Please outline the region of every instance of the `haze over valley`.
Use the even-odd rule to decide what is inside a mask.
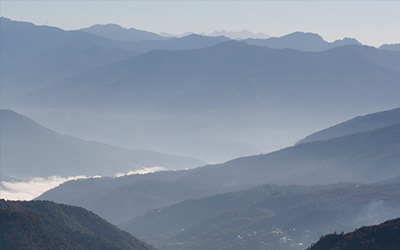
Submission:
[[[216,8],[211,11],[204,2],[174,3],[173,8],[162,2],[116,2],[116,6],[126,6],[117,11],[105,0],[101,5],[109,16],[89,11],[90,2],[53,3],[75,13],[77,5],[89,15],[77,14],[82,19],[78,26],[74,21],[64,22],[61,14],[44,23],[37,19],[40,12],[44,19],[58,12],[48,4],[21,1],[19,5],[4,3],[0,21],[0,249],[158,249],[167,250],[192,249],[399,249],[400,181],[400,41],[385,18],[379,21],[389,25],[378,32],[373,27],[361,26],[370,31],[369,37],[343,10],[342,16],[349,28],[336,19],[334,30],[328,13],[321,23],[309,22],[309,17],[320,17],[324,12],[322,5],[305,1],[290,3],[296,22],[281,19],[266,10],[263,29],[259,29],[259,10],[254,9],[245,27],[237,22],[250,7],[270,5],[278,8],[279,3],[263,1],[240,7],[243,1],[208,3],[224,6],[226,16],[215,21]],[[380,4],[359,2],[355,3],[326,2],[336,14],[336,7],[366,5],[358,17],[368,23],[364,14],[371,10],[380,15]],[[158,20],[170,20],[171,28],[153,18],[157,11],[168,10],[169,17],[159,13]],[[132,21],[142,18],[137,27],[125,24],[127,10]],[[201,9],[205,15],[202,31],[195,18]],[[309,5],[318,10],[313,14],[303,8]],[[38,13],[14,11],[27,10],[28,5]],[[387,16],[399,19],[387,9]],[[310,29],[300,29],[297,22]],[[393,1],[393,9],[400,6]],[[180,22],[173,21],[180,15]]]

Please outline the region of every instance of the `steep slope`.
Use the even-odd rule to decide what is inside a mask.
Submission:
[[[241,190],[263,184],[326,184],[346,181],[351,182],[374,182],[387,179],[400,174],[398,163],[400,159],[400,124],[397,124],[368,132],[349,135],[329,140],[306,143],[267,154],[241,158],[217,165],[210,165],[185,171],[151,174],[139,177],[133,176],[122,179],[103,180],[105,179],[74,181],[68,182],[41,195],[38,199],[46,199],[78,205],[91,209],[107,219],[113,218],[117,215],[130,213],[132,218],[149,210],[162,207],[190,198],[198,197],[236,190]],[[150,203],[144,203],[138,208],[131,206],[137,198],[143,199],[155,198],[148,190],[172,184],[177,187],[182,184],[192,192],[184,194],[177,199],[176,194],[164,188],[162,194],[162,198]],[[95,204],[110,204],[105,211],[99,211]],[[128,206],[113,206],[122,199]],[[84,193],[77,193],[76,190],[88,190]],[[118,223],[124,222],[123,218],[119,218]],[[86,197],[95,197],[88,201]],[[143,190],[139,195],[136,190]]]
[[[334,48],[334,47],[348,45],[362,45],[357,40],[350,38],[345,38],[341,40],[337,40],[331,43],[327,42],[320,36],[318,34],[301,32],[296,32],[280,37],[273,37],[265,39],[248,39],[242,40],[251,45],[264,46],[276,49],[291,49],[303,51],[309,51],[318,52]]]
[[[154,33],[146,31],[134,29],[135,28],[124,28],[116,24],[109,24],[101,25],[97,24],[87,28],[80,29],[80,31],[86,32],[113,40],[128,41],[153,40],[166,40],[166,38]]]
[[[153,247],[139,240],[127,233],[119,229],[93,213],[81,208],[58,204],[46,201],[38,201],[24,202],[0,200],[0,245],[1,249],[139,249],[137,250],[154,249]]]
[[[344,234],[331,234],[324,236],[316,243],[311,246],[308,250],[323,250],[327,249],[338,250],[350,250],[354,249],[365,250],[373,249],[380,250],[394,250],[400,248],[400,219],[393,219],[374,226],[363,227],[352,232]]]
[[[109,145],[97,142],[88,142],[72,137],[59,134],[46,128],[27,118],[9,110],[0,110],[0,131],[1,139],[0,143],[1,149],[1,167],[2,175],[21,177],[32,177],[57,175],[66,177],[73,175],[114,175],[118,173],[124,173],[146,167],[151,167],[160,166],[169,169],[174,169],[194,167],[205,164],[202,162],[191,158],[168,155],[151,151],[143,150],[130,150]]]
[[[347,121],[338,124],[323,130],[317,132],[310,135],[296,143],[297,144],[320,140],[324,140],[333,138],[354,133],[363,132],[398,123],[400,123],[400,107],[395,109],[389,110],[366,115],[357,117]]]

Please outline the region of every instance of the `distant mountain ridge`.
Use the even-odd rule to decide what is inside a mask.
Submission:
[[[77,31],[65,31],[54,27],[44,26],[37,26],[31,23],[14,21],[0,16],[1,27],[0,46],[2,76],[1,81],[2,94],[1,95],[3,105],[7,103],[15,103],[19,98],[36,90],[52,84],[58,80],[83,71],[87,69],[117,61],[131,56],[137,54],[128,44],[122,42],[114,41],[83,32]]]
[[[60,120],[54,127],[71,134],[83,136],[130,148],[142,147],[173,154],[191,155],[212,162],[221,162],[241,156],[269,152],[294,143],[298,138],[293,134],[305,134],[332,123],[357,114],[399,106],[400,54],[395,51],[380,50],[366,46],[352,45],[340,46],[320,52],[306,52],[290,49],[273,49],[263,46],[253,46],[224,37],[210,37],[195,35],[159,41],[143,41],[131,42],[115,41],[80,31],[69,32],[58,29],[8,20],[2,24],[2,66],[1,96],[4,107],[18,110],[41,109],[46,108],[47,116],[40,121],[44,124],[46,119]],[[96,117],[91,120],[81,113],[68,119],[59,114],[58,110],[76,111],[74,115],[84,109],[90,114],[104,112],[104,119]],[[99,123],[99,119],[112,121],[115,113],[125,115],[126,124]],[[82,124],[82,128],[87,127],[82,121],[96,124],[97,130],[85,130],[75,124]],[[23,54],[25,48],[31,55]],[[195,133],[190,127],[196,127]]]
[[[7,249],[110,249],[122,249],[153,250],[154,248],[112,225],[95,214],[82,208],[58,204],[47,201],[10,201],[0,200],[0,249]]]
[[[158,34],[146,31],[134,29],[135,28],[124,28],[119,25],[115,24],[105,24],[103,25],[97,24],[87,28],[80,29],[80,31],[86,32],[103,37],[113,40],[128,41],[154,40],[164,40],[169,39],[158,35]]]
[[[400,43],[396,43],[398,44],[384,44],[379,47],[379,49],[388,50],[396,51],[400,51]]]
[[[262,109],[275,100],[273,94],[284,94],[287,99],[300,101],[303,105],[313,105],[320,98],[328,102],[327,92],[343,95],[342,103],[356,95],[365,99],[377,98],[378,94],[387,96],[385,101],[393,100],[391,96],[400,91],[394,83],[400,76],[400,54],[361,46],[343,46],[319,53],[310,53],[295,51],[275,50],[247,45],[243,43],[230,41],[206,48],[183,51],[154,51],[124,60],[71,77],[34,93],[26,101],[31,104],[38,103],[67,106],[74,104],[89,107],[95,106],[114,105],[116,109],[120,107],[139,106],[143,110],[148,106],[147,102],[165,108],[169,106],[175,110],[179,107],[199,106],[201,99],[212,98],[204,104],[212,105],[210,109],[220,109],[219,105],[231,107],[236,102],[241,102],[245,105]],[[370,83],[367,89],[360,91],[355,87],[366,83],[370,77],[379,78],[386,76],[387,89],[374,92],[373,97],[371,90],[379,87],[377,80]],[[288,92],[287,88],[303,90],[304,94],[300,97],[296,92]],[[116,101],[113,95],[120,96]],[[208,108],[202,103],[203,109]],[[227,101],[233,102],[231,106]]]
[[[64,177],[78,175],[92,175],[113,176],[118,173],[125,173],[147,167],[163,166],[166,169],[170,168],[174,169],[195,167],[205,163],[188,157],[175,156],[144,150],[130,150],[97,142],[87,142],[74,137],[61,135],[38,124],[30,119],[10,110],[0,110],[1,156],[1,169],[2,175],[21,177],[45,177],[53,175],[58,175]]]
[[[366,115],[357,117],[347,121],[338,124],[323,130],[316,132],[297,142],[296,145],[299,144],[313,141],[330,139],[336,137],[354,133],[363,132],[395,124],[400,122],[400,107],[395,109],[389,110]]]
[[[315,52],[319,52],[334,48],[339,46],[352,45],[363,45],[354,38],[345,38],[341,40],[337,40],[331,43],[325,41],[320,35],[313,33],[295,32],[281,37],[273,37],[265,39],[248,39],[242,40],[251,45],[264,46],[271,48],[278,49],[293,49],[303,51]]]

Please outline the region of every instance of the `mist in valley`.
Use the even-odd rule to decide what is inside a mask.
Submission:
[[[78,24],[53,18],[61,23],[44,25],[33,16],[14,11],[21,8],[8,1],[1,16],[0,59],[0,191],[2,239],[0,246],[12,249],[24,245],[39,249],[43,246],[62,248],[148,249],[304,249],[341,243],[342,238],[362,245],[367,240],[355,236],[361,227],[371,233],[389,224],[385,241],[397,243],[396,218],[400,216],[400,52],[398,32],[370,31],[367,36],[361,32],[371,20],[361,16],[366,24],[361,27],[351,21],[345,36],[340,25],[330,30],[328,20],[335,20],[312,2],[291,3],[289,8],[305,11],[297,13],[299,22],[313,32],[307,32],[288,21],[272,22],[275,14],[266,15],[252,8],[254,16],[278,25],[260,31],[260,22],[246,21],[254,30],[235,25],[239,13],[251,10],[240,1],[227,8],[227,15],[235,18],[227,22],[206,11],[215,3],[188,3],[187,10],[195,18],[202,9],[216,24],[204,24],[200,31],[194,19],[185,15],[186,23],[162,15],[147,22],[150,28],[134,27],[117,18],[131,12],[132,22],[146,23],[136,7],[145,13],[165,5],[159,2],[150,7],[139,2],[118,4],[127,6],[110,20],[93,13],[93,21],[83,18]],[[353,4],[366,6],[365,11],[377,10],[377,3],[361,1]],[[20,2],[42,13],[49,5]],[[374,235],[374,249],[384,249],[379,235]],[[398,19],[392,11],[400,6],[395,1],[385,15]],[[327,3],[335,14],[344,3]],[[260,11],[268,5],[280,8],[278,3],[259,2]],[[318,16],[321,23],[306,24],[305,19]],[[181,9],[163,6],[177,16]],[[321,12],[309,13],[307,5],[316,7]],[[104,1],[110,13],[119,9]],[[170,28],[161,21],[170,18]],[[382,20],[389,29],[393,26]]]

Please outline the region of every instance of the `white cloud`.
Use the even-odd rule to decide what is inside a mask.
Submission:
[[[155,172],[168,170],[166,168],[158,166],[154,166],[156,167],[144,168],[138,170],[132,171],[127,172],[129,173],[118,173],[114,176],[117,177],[126,176],[126,175],[143,174],[153,173]]]
[[[101,178],[101,176],[93,176],[89,177],[81,175],[82,176],[73,176],[65,178],[58,176],[51,176],[47,178],[40,177],[36,177],[23,181],[4,181],[0,182],[0,198],[8,200],[31,200],[37,197],[43,193],[65,182],[72,180],[92,178]],[[144,168],[126,173],[117,173],[114,177],[119,177],[128,175],[139,174],[143,174],[154,173],[154,172],[167,170],[166,168],[158,166],[154,166],[156,167]]]
[[[47,178],[35,177],[30,179],[26,181],[12,181],[8,182],[6,181],[2,181],[0,187],[0,198],[11,200],[31,200],[44,192],[57,186],[62,183],[70,180],[83,179],[90,178],[85,176],[74,176],[65,178],[57,176],[51,176]]]

